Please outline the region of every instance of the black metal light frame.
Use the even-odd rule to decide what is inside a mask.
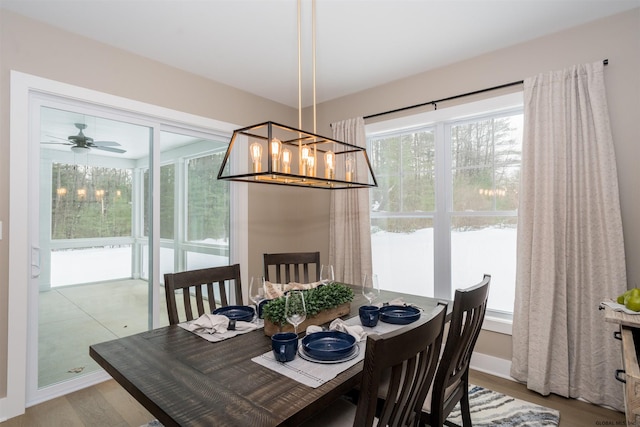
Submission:
[[[270,121],[235,130],[218,174],[217,179],[256,183],[327,189],[331,190],[376,187],[377,183],[365,148],[332,139]],[[271,142],[277,138],[281,144],[281,151],[288,147],[296,161],[291,163],[291,170],[287,172],[283,171],[278,159],[274,160]],[[304,173],[301,166],[300,152],[304,146],[314,153],[314,168]],[[253,170],[252,159],[249,152],[250,145],[256,142],[262,146],[262,152],[267,154],[261,158],[259,170]],[[328,151],[335,153],[334,176],[328,175],[324,154]],[[347,158],[351,159],[350,165],[354,168],[349,175],[347,171]]]

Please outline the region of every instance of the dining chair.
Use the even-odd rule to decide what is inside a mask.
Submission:
[[[242,306],[242,296],[240,270],[240,264],[216,267],[173,273],[164,274],[165,284],[165,292],[169,321],[171,325],[180,323],[176,299],[176,292],[182,289],[182,296],[186,321],[193,320],[192,298],[195,297],[197,317],[206,313],[210,313],[218,307],[224,307],[229,305],[225,281],[234,281],[232,287],[235,297],[235,303]],[[215,284],[217,287],[220,305],[216,305],[216,295],[214,291]],[[208,300],[208,310],[205,311],[204,301]]]
[[[305,283],[316,282],[320,280],[320,252],[298,252],[296,253],[275,253],[271,254],[267,253],[264,254],[264,276],[267,281],[279,283],[289,283],[293,281],[300,283]],[[311,276],[313,280],[310,280],[310,266],[314,267],[315,276]]]
[[[472,427],[471,423],[468,388],[469,363],[485,316],[491,275],[485,274],[482,281],[477,285],[464,289],[457,289],[455,293],[450,324],[445,344],[432,387],[425,398],[420,417],[420,424],[432,426],[454,425],[445,420],[459,401],[464,427]]]
[[[355,426],[359,427],[382,426],[412,426],[417,424],[423,399],[434,377],[442,342],[447,305],[439,305],[432,313],[431,317],[424,316],[416,322],[384,335],[371,334],[367,337],[362,380],[357,405],[341,398],[305,423],[304,427],[337,426]],[[379,387],[387,376],[389,381],[383,406],[378,406]]]

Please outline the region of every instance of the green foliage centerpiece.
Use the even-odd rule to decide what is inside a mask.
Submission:
[[[315,288],[303,291],[306,306],[307,316],[307,320],[299,327],[304,328],[310,324],[322,324],[349,313],[350,309],[350,303],[354,297],[353,289],[344,284],[335,282],[330,284],[319,286]],[[287,323],[285,315],[285,296],[272,300],[265,304],[263,310],[265,322],[265,334],[270,336],[279,331],[286,331],[293,328]]]

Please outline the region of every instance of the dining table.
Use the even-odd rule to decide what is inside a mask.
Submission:
[[[178,325],[171,325],[89,346],[90,356],[160,422],[165,426],[297,426],[329,406],[360,383],[364,361],[360,361],[318,387],[311,387],[257,363],[252,359],[271,351],[271,338],[259,329],[217,342],[210,342]],[[401,298],[403,302],[418,307],[426,314],[430,313],[441,300],[432,298],[386,291],[382,291],[377,301],[386,302]],[[358,315],[359,306],[369,304],[354,286],[354,296],[347,319]],[[449,303],[448,312],[450,316],[452,307]]]

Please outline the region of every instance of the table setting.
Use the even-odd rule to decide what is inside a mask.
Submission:
[[[299,337],[298,327],[308,318],[304,292],[300,289],[291,289],[283,295],[286,322],[293,326],[293,331],[280,331],[271,336],[271,350],[250,360],[306,385],[315,388],[334,378],[339,374],[364,359],[366,343],[366,337],[370,334],[385,334],[418,320],[422,314],[422,309],[405,303],[401,298],[381,303],[373,303],[380,295],[378,280],[376,275],[362,275],[361,293],[369,303],[359,307],[357,316],[344,320],[339,317],[332,320],[328,326],[311,324],[305,328],[303,336]],[[265,299],[264,278],[252,278],[249,289],[249,297],[254,304],[247,306],[233,305],[219,308],[194,320],[177,325],[211,342],[217,342],[262,328],[264,324],[259,313],[260,305]]]
[[[129,389],[136,399],[166,425],[297,425],[343,394],[344,390],[357,386],[368,334],[386,334],[406,325],[390,323],[378,310],[386,306],[414,307],[427,317],[439,301],[431,298],[383,290],[370,301],[365,298],[361,285],[343,285],[328,283],[314,290],[301,290],[311,298],[305,302],[306,320],[295,328],[285,316],[286,298],[270,301],[263,306],[263,315],[279,313],[278,326],[285,322],[288,326],[268,334],[266,328],[256,318],[253,298],[248,306],[234,306],[210,315],[181,324],[176,324],[90,346],[90,355],[119,383]],[[290,332],[294,334],[284,337],[286,349],[282,350],[276,341],[275,348],[284,362],[276,360],[273,336],[277,332]],[[348,295],[348,311],[340,314],[331,307],[344,302]],[[332,316],[321,319],[314,313],[319,309],[319,302],[328,302],[322,309]],[[244,311],[254,313],[253,320],[230,319],[227,315],[241,317]],[[360,318],[360,307],[375,306],[362,311],[367,315]],[[330,353],[335,343],[338,347],[337,353]],[[309,338],[315,333],[323,333],[314,339]],[[273,392],[282,398],[273,400]],[[259,291],[253,295],[265,298]],[[191,338],[196,334],[204,339]],[[201,393],[209,389],[213,393]]]
[[[286,304],[287,321],[294,325],[294,332],[282,332],[272,335],[272,349],[250,360],[310,387],[317,388],[364,359],[366,344],[366,337],[370,334],[384,335],[418,320],[423,313],[421,309],[404,303],[400,298],[373,306],[373,301],[380,295],[376,277],[368,281],[363,277],[362,294],[368,301],[368,305],[359,306],[358,315],[345,320],[336,317],[328,326],[316,325],[308,325],[303,337],[299,339],[297,328],[305,319],[304,308],[304,300],[296,302],[294,311],[291,307],[293,303]]]

